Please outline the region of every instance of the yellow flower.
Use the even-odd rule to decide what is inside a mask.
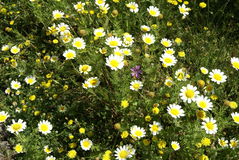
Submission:
[[[152,118],[151,117],[151,116],[147,115],[145,118],[145,121],[149,122],[149,120],[150,122]]]
[[[37,98],[36,97],[35,95],[31,95],[29,98],[29,100],[33,101]]]
[[[22,153],[23,151],[23,146],[21,144],[17,144],[14,148],[14,150],[18,153]]]
[[[185,57],[185,52],[184,51],[180,51],[179,53],[178,51],[178,56],[181,57]]]
[[[128,131],[123,131],[121,134],[121,138],[123,139],[127,138],[129,134]]]
[[[233,108],[231,109],[235,109],[239,106],[238,105],[236,102],[232,101],[229,102],[229,107]]]
[[[79,131],[79,133],[84,134],[85,134],[85,128],[80,128]]]
[[[213,100],[217,100],[218,98],[218,96],[216,95],[212,95],[209,97]]]
[[[70,150],[69,152],[68,150],[67,156],[72,159],[76,157],[77,156],[77,152],[74,150]]]
[[[196,113],[196,115],[198,119],[202,119],[206,118],[206,113],[204,111],[200,110],[199,109]]]
[[[200,2],[202,3],[199,3],[199,6],[202,8],[204,8],[208,5],[204,2]]]
[[[162,140],[160,140],[157,145],[159,149],[162,149],[166,147],[166,141]]]
[[[68,135],[69,139],[73,139],[74,137],[74,135],[70,134]]]
[[[178,45],[182,43],[182,39],[180,38],[176,38],[175,41]]]
[[[208,156],[207,156],[203,154],[203,156],[202,154],[199,158],[199,160],[209,160]]]
[[[129,104],[127,100],[122,100],[121,102],[121,106],[124,108],[128,107],[129,105]]]
[[[152,111],[154,114],[158,114],[159,112],[159,108],[157,107],[153,107]]]
[[[73,120],[69,120],[68,123],[68,125],[72,125],[74,121]]]
[[[150,144],[150,140],[146,139],[143,139],[143,142],[145,146],[151,145]]]
[[[208,138],[204,137],[201,141],[201,144],[204,146],[210,146],[211,144],[211,140]]]

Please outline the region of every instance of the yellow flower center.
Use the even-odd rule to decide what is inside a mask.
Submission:
[[[89,141],[85,141],[81,144],[85,147],[88,148],[90,146],[90,142]]]
[[[176,144],[172,144],[172,148],[175,150],[176,150],[180,147]]]
[[[110,41],[109,44],[111,46],[118,46],[118,41],[112,40],[114,41]]]
[[[157,132],[159,129],[160,128],[156,125],[153,125],[151,128],[153,132]]]
[[[89,83],[94,86],[95,85],[96,85],[98,81],[96,80],[98,79],[92,79],[92,81],[91,79]]]
[[[239,116],[234,116],[233,119],[235,122],[239,123]]]
[[[170,112],[171,112],[171,114],[176,116],[179,115],[179,110],[175,108],[172,108]]]
[[[226,144],[227,143],[223,140],[220,140],[219,142],[221,146],[225,146]]]
[[[74,46],[78,48],[82,47],[82,43],[80,41],[76,41],[74,44]]]
[[[193,90],[189,89],[187,90],[186,90],[185,94],[187,98],[193,98],[195,94]]]
[[[96,32],[96,36],[100,37],[104,34],[102,32]]]
[[[146,37],[145,39],[145,43],[150,44],[148,43],[152,43],[152,39],[150,37]]]
[[[218,74],[220,73],[215,73],[213,76],[214,79],[218,81],[221,81],[222,79],[222,75]]]
[[[168,58],[164,58],[164,62],[167,63],[172,63],[174,61],[172,59],[167,57]]]
[[[136,132],[135,130],[135,135],[139,137],[143,135],[142,131],[138,130]]]
[[[14,84],[14,86],[13,84],[14,88],[19,88],[21,86],[18,84]]]
[[[57,19],[62,17],[63,16],[59,13],[55,13],[54,18]]]
[[[230,143],[233,148],[237,147],[237,145],[238,145],[236,141],[234,141],[230,142]]]
[[[84,72],[88,71],[89,67],[88,65],[83,65],[81,69],[83,72]]]
[[[111,60],[110,63],[111,66],[114,67],[118,67],[119,66],[119,62],[116,60]]]
[[[234,68],[239,69],[239,62],[235,61],[237,62],[233,62],[232,64]]]
[[[70,52],[69,52],[66,54],[66,58],[69,59],[75,58],[73,57],[75,56],[74,53]]]
[[[27,83],[29,83],[30,84],[34,82],[34,79],[30,78],[28,80],[27,78]]]
[[[171,44],[167,41],[163,41],[162,44],[163,45],[166,47],[167,47]]]
[[[154,10],[150,10],[149,13],[150,15],[155,16],[157,12]]]
[[[133,88],[135,89],[139,89],[140,88],[140,84],[139,83],[135,83],[134,85],[133,83]]]
[[[124,159],[127,158],[129,153],[125,150],[122,150],[121,152],[120,150],[119,157],[123,159],[124,157]]]
[[[214,128],[214,124],[212,122],[208,122],[207,121],[206,126],[208,130],[213,130]]]
[[[16,124],[12,124],[12,129],[15,131],[20,131],[18,130],[22,129],[22,124],[20,123],[14,123]]]
[[[44,132],[48,131],[49,130],[48,125],[44,124],[43,123],[40,127],[40,130]]]
[[[18,48],[14,48],[10,51],[15,54],[19,52],[19,49]]]
[[[7,116],[5,115],[0,115],[0,122],[4,122],[7,118]]]
[[[185,13],[186,11],[186,9],[181,7],[179,9],[181,13]]]
[[[200,100],[199,105],[201,108],[206,108],[207,107],[207,103],[205,101],[201,101]]]

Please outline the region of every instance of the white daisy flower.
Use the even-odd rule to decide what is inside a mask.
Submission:
[[[169,115],[170,114],[173,118],[179,118],[183,116],[185,116],[184,111],[185,110],[181,109],[181,106],[176,104],[171,104],[167,107],[167,111]]]
[[[44,146],[44,149],[43,149],[45,153],[49,154],[53,151],[47,146],[49,145]]]
[[[20,88],[21,88],[21,83],[17,81],[11,81],[11,88],[17,90]]]
[[[153,6],[149,6],[149,8],[147,8],[148,13],[152,16],[154,17],[158,17],[160,14],[160,12],[158,8]]]
[[[110,56],[106,58],[106,65],[108,66],[113,70],[115,70],[122,69],[124,65],[124,61],[123,63],[124,60],[122,56],[112,55],[110,55]]]
[[[92,77],[86,80],[88,81],[84,82],[88,85],[89,88],[93,88],[97,87],[100,83],[99,79],[96,77]]]
[[[7,112],[3,111],[1,111],[0,114],[0,123],[5,122],[9,116]]]
[[[213,82],[216,82],[218,84],[226,82],[227,77],[224,73],[223,71],[222,73],[222,71],[218,69],[213,69],[215,70],[211,70],[213,71],[209,73],[209,76]]]
[[[27,84],[32,85],[36,82],[36,78],[33,76],[29,76],[24,79]]]
[[[230,148],[234,149],[238,147],[239,143],[239,141],[234,138],[232,139],[231,139],[229,144]]]
[[[124,56],[128,56],[132,55],[132,51],[130,49],[126,48],[125,48],[121,50],[124,55]]]
[[[142,89],[143,85],[143,83],[142,82],[138,80],[135,80],[131,82],[130,85],[130,89],[135,91],[139,91],[137,90]]]
[[[104,37],[105,35],[104,28],[101,27],[94,30],[94,35],[97,37]]]
[[[205,118],[203,123],[202,121],[202,128],[205,129],[206,133],[209,134],[216,134],[218,129],[216,122],[217,121],[212,118],[206,118]]]
[[[149,124],[150,130],[153,135],[157,135],[159,132],[160,131],[162,130],[162,126],[159,122],[153,121],[153,124]]]
[[[130,128],[130,133],[131,137],[135,139],[139,139],[143,137],[145,137],[146,133],[144,129],[145,128],[141,128],[135,125]]]
[[[105,43],[109,46],[109,47],[114,48],[118,47],[122,45],[122,42],[120,38],[114,36],[110,36],[112,37],[107,38]]]
[[[218,140],[218,144],[222,147],[228,147],[228,140],[224,140],[226,139],[223,137],[219,139]]]
[[[134,37],[131,35],[127,33],[128,34],[124,34],[123,39],[123,45],[124,47],[128,47],[132,46],[132,45],[134,42]]]
[[[123,55],[122,49],[118,48],[116,48],[113,50],[113,54],[117,56],[124,56],[124,53]]]
[[[95,0],[95,4],[99,6],[101,6],[105,4],[106,0]]]
[[[134,2],[131,2],[125,5],[130,9],[131,12],[136,13],[139,11],[138,4]]]
[[[231,115],[235,123],[239,124],[239,113],[237,112],[233,112],[235,113],[231,113]]]
[[[63,56],[67,59],[65,60],[74,59],[76,56],[76,52],[73,50],[69,49],[69,50],[64,51]]]
[[[75,10],[78,12],[85,10],[84,9],[85,3],[80,2],[76,2],[78,3],[74,5]]]
[[[5,93],[6,94],[10,95],[9,94],[11,93],[11,89],[10,88],[6,88]]]
[[[172,141],[171,143],[171,147],[174,148],[172,149],[176,151],[180,149],[180,146],[178,142],[176,141]]]
[[[26,129],[26,122],[25,122],[21,119],[17,120],[19,121],[12,120],[12,124],[8,126],[7,125],[7,129],[9,132],[19,134],[17,133],[24,131],[22,130]]]
[[[175,73],[175,78],[179,81],[186,81],[187,79],[188,74],[186,73],[186,69],[184,68],[180,68],[182,69],[178,69]]]
[[[141,31],[146,32],[150,31],[150,27],[145,25],[143,25],[140,27]]]
[[[61,24],[58,24],[56,29],[58,29],[56,30],[62,34],[66,33],[64,32],[69,32],[70,27],[68,27],[70,26],[64,23],[59,23]]]
[[[177,63],[177,60],[174,55],[167,54],[163,54],[160,59],[160,60],[162,63],[164,67],[173,66]]]
[[[39,132],[42,132],[40,133],[47,135],[45,134],[51,133],[52,128],[53,128],[51,124],[48,120],[43,120],[39,122],[38,124],[38,128]]]
[[[92,67],[89,65],[83,64],[85,65],[80,65],[79,68],[80,73],[87,74],[92,70]]]
[[[128,158],[132,157],[132,153],[131,155],[129,148],[125,145],[119,147],[113,152],[116,154],[114,154],[117,160],[126,160]]]
[[[72,43],[73,47],[77,48],[78,49],[84,49],[86,45],[84,39],[82,38],[77,37],[79,38],[74,38]]]
[[[54,19],[58,19],[63,18],[64,14],[64,12],[57,10],[55,10],[52,12],[53,16]]]
[[[147,33],[145,34],[143,34],[142,38],[145,43],[149,45],[153,44],[155,41],[155,36],[151,34]]]
[[[20,48],[16,46],[15,46],[11,47],[11,48],[10,52],[14,54],[16,54],[20,52]]]
[[[189,15],[190,8],[187,8],[185,4],[180,5],[178,6],[180,14],[184,15],[182,16],[185,17],[188,15]]]
[[[172,48],[167,48],[165,49],[164,50],[165,55],[166,54],[170,54],[171,55],[175,53],[174,49]]]
[[[161,40],[161,44],[165,47],[167,47],[167,48],[172,46],[172,44],[171,40],[164,38]]]
[[[180,94],[179,94],[182,100],[185,102],[189,103],[194,102],[199,94],[198,90],[197,92],[197,87],[193,86],[189,84],[186,86],[182,87],[181,91],[180,89]]]
[[[10,48],[10,46],[8,45],[3,45],[1,49],[3,51],[8,51]]]
[[[206,74],[208,74],[208,69],[207,69],[204,67],[200,67],[200,69],[201,73]]]
[[[87,138],[82,140],[81,139],[80,144],[82,149],[86,151],[89,150],[91,149],[89,148],[91,148],[93,144],[92,141]]]
[[[234,69],[235,68],[237,70],[239,70],[239,58],[235,57],[232,57],[231,59],[231,63]]]
[[[197,96],[196,101],[197,106],[205,111],[212,110],[213,105],[211,101],[207,97],[201,96]]]
[[[56,158],[54,156],[50,155],[51,156],[47,156],[45,160],[56,160]]]

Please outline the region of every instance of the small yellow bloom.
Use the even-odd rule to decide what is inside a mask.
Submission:
[[[178,51],[178,56],[181,57],[185,57],[185,52],[184,51],[180,51],[179,53]]]
[[[37,98],[36,97],[35,95],[31,95],[29,98],[29,100],[33,101]]]
[[[211,140],[208,138],[204,137],[201,141],[201,144],[204,146],[210,146],[211,144]]]
[[[17,144],[14,148],[14,150],[18,153],[22,153],[23,151],[23,146],[21,144]]]
[[[70,134],[68,135],[69,139],[73,139],[74,137],[74,135]]]
[[[72,125],[74,121],[73,120],[69,120],[68,123],[68,125]]]
[[[218,96],[213,94],[212,96],[211,94],[210,98],[213,100],[217,100],[218,98]]]
[[[84,134],[85,134],[85,128],[80,128],[79,131],[79,133]]]
[[[150,140],[148,139],[143,139],[143,144],[146,146],[150,145]]]
[[[121,107],[125,108],[129,106],[129,104],[127,100],[122,100],[121,103]]]
[[[155,114],[159,114],[159,108],[157,107],[153,107],[152,112]]]
[[[159,149],[162,149],[166,147],[166,141],[162,140],[160,140],[157,145]]]
[[[151,116],[147,115],[145,118],[145,121],[149,122],[149,120],[150,122],[152,118],[151,117]]]
[[[199,6],[202,8],[204,8],[208,5],[204,2],[200,2],[202,3],[199,3]]]
[[[238,105],[236,102],[232,101],[229,102],[229,107],[233,108],[231,109],[235,109],[239,106]]]
[[[123,131],[121,134],[121,138],[123,139],[127,138],[129,134],[128,131]]]
[[[69,152],[68,150],[67,156],[72,159],[76,157],[77,156],[77,152],[74,150],[70,150]]]
[[[178,45],[182,43],[182,39],[180,38],[176,38],[175,41]]]

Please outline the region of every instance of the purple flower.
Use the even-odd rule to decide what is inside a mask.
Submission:
[[[139,65],[136,66],[130,69],[132,71],[131,76],[135,78],[140,78],[140,76],[142,73],[141,66]]]

